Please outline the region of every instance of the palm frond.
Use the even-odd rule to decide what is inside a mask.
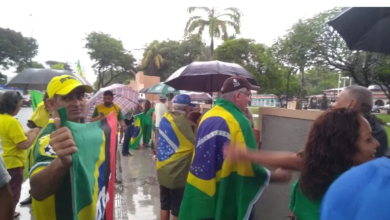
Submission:
[[[220,31],[222,34],[222,39],[225,40],[228,38],[227,26],[226,23],[219,20],[218,25],[220,27],[221,31]]]
[[[157,68],[158,71],[162,66],[164,61],[161,55],[157,54],[154,58],[154,63]]]
[[[208,13],[209,15],[212,11],[213,10],[207,7],[188,7],[187,10],[188,13],[191,13],[197,10],[202,10]]]
[[[148,52],[147,50],[146,56],[143,58],[141,66],[143,69],[145,68],[149,65],[151,57],[152,57],[152,52],[150,49]]]
[[[198,19],[198,20],[193,21],[189,27],[188,29],[188,33],[190,33],[194,31],[196,29],[201,27],[202,26],[207,26],[208,24],[208,22],[207,21],[202,19]]]
[[[190,17],[186,24],[185,29],[185,33],[188,34],[188,29],[191,24],[195,21],[201,18],[201,16],[193,16],[191,17]]]
[[[159,48],[158,50],[158,54],[160,54],[160,55],[168,52],[170,49],[169,47],[162,47],[164,48]]]
[[[221,21],[223,22],[232,27],[233,27],[234,31],[235,29],[236,34],[240,34],[240,25],[236,24],[235,22],[224,20],[225,21]]]

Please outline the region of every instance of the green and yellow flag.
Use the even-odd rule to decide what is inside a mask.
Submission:
[[[270,174],[266,168],[249,162],[243,162],[231,163],[224,160],[223,147],[226,142],[236,143],[240,146],[253,149],[257,149],[256,142],[249,121],[233,102],[222,100],[218,100],[215,106],[203,116],[198,129],[193,159],[188,176],[183,199],[179,215],[179,220],[200,220],[204,219],[221,220],[228,220],[249,219],[253,206],[260,196],[265,186],[268,185]]]
[[[83,77],[84,79],[85,77],[85,76],[82,72],[81,67],[79,59],[78,61],[77,68],[79,75]]]
[[[35,111],[35,110],[38,106],[39,105],[43,104],[43,102],[44,94],[40,92],[33,90],[30,91],[31,99],[31,100],[33,111]]]
[[[129,148],[132,149],[137,149],[140,143],[141,139],[143,135],[143,131],[144,121],[145,114],[143,113],[141,113],[134,116],[134,124],[133,133],[130,141]]]
[[[181,188],[185,187],[189,169],[190,167],[195,144],[195,133],[192,129],[190,123],[186,117],[186,116],[177,112],[167,112],[162,118],[159,125],[158,143],[157,152],[157,174],[160,185],[173,189]]]

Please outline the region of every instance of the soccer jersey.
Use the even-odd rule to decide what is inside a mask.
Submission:
[[[71,183],[69,171],[65,176],[61,185],[58,191],[54,194],[42,201],[32,200],[32,209],[35,219],[44,220],[66,220],[73,219],[72,201],[71,192]],[[56,128],[53,120],[49,120],[48,125],[43,129],[38,138],[34,142],[29,156],[30,166],[30,177],[33,177],[37,173],[44,169],[57,157],[54,151],[50,145],[50,134],[57,129]]]

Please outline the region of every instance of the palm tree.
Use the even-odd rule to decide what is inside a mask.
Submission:
[[[166,62],[167,61],[163,58],[162,54],[166,52],[169,48],[158,48],[157,45],[152,43],[149,47],[149,48],[146,52],[142,61],[141,68],[146,71],[149,75],[156,76],[160,75],[159,74],[159,69],[160,71]]]
[[[228,39],[227,26],[233,27],[235,34],[240,34],[240,29],[241,13],[238,8],[231,7],[219,12],[215,8],[201,7],[190,7],[186,10],[190,13],[199,10],[203,11],[207,13],[207,18],[202,17],[197,15],[190,17],[186,25],[185,30],[186,35],[195,31],[198,30],[198,34],[201,35],[206,27],[208,27],[208,31],[211,38],[210,49],[212,57],[214,53],[214,38]]]

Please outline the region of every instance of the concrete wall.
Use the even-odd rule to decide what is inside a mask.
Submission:
[[[261,149],[264,150],[289,151],[298,151],[304,148],[310,128],[314,119],[318,117],[323,112],[317,111],[296,110],[273,108],[259,108],[259,129],[261,132]],[[294,173],[293,179],[287,184],[271,184],[267,187],[254,207],[254,220],[275,220],[282,219],[290,213],[288,207],[290,199],[291,185],[297,178],[298,173]]]

